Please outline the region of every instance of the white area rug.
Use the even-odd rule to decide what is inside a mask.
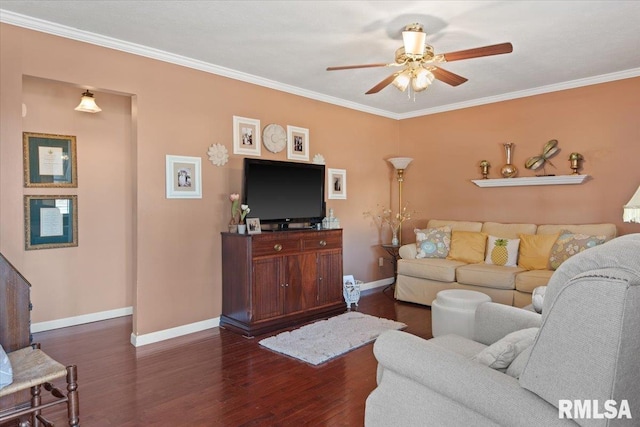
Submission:
[[[337,316],[317,322],[261,340],[259,344],[274,351],[299,359],[314,365],[318,365],[340,355],[362,346],[375,340],[384,330],[406,328],[406,324],[387,319],[380,318],[356,312],[348,312]]]

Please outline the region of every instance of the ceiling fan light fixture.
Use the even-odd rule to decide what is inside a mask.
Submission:
[[[422,32],[422,27],[421,26],[417,27],[407,27],[406,31],[402,31],[403,40],[404,44],[405,54],[411,57],[421,57],[424,53],[426,45],[426,33]],[[413,29],[418,28],[420,29]]]
[[[424,68],[422,68],[416,72],[412,80],[412,87],[414,91],[419,92],[427,89],[432,83],[435,77],[430,71]]]
[[[406,90],[411,82],[411,76],[408,70],[405,70],[396,77],[392,82],[394,86],[398,89],[403,92],[406,91]]]

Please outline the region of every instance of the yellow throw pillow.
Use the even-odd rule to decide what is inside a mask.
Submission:
[[[528,270],[546,270],[548,265],[550,252],[557,239],[558,239],[559,233],[544,235],[537,235],[519,234],[520,242],[518,266]]]
[[[484,261],[485,257],[485,251],[487,234],[480,232],[458,231],[452,231],[451,244],[447,259],[460,261],[468,263],[480,263]]]

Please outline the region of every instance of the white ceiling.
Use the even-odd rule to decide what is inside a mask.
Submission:
[[[368,112],[398,119],[625,78],[640,76],[640,1],[226,1],[20,1],[0,0],[0,21],[159,59]],[[463,60],[441,66],[470,80],[456,88],[437,81],[426,91],[416,95],[415,101],[391,85],[374,95],[365,95],[366,91],[392,72],[385,67],[327,72],[326,66],[393,62],[395,50],[402,45],[401,30],[413,21],[422,23],[437,54],[511,41],[515,49],[511,54]]]

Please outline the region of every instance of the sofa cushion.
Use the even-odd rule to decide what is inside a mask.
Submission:
[[[532,293],[535,288],[541,286],[547,285],[547,284],[553,273],[553,271],[549,270],[531,270],[529,271],[524,271],[518,274],[515,279],[515,287],[518,291],[528,293]]]
[[[427,228],[435,228],[445,226],[450,226],[452,230],[467,231],[471,231],[480,232],[482,229],[483,222],[462,221],[448,220],[443,220],[433,219],[428,221]]]
[[[605,223],[602,224],[589,224],[573,225],[569,224],[563,225],[540,225],[537,230],[536,234],[551,234],[558,233],[561,231],[566,230],[573,233],[592,235],[604,235],[607,242],[617,236],[617,232],[615,224]]]
[[[520,234],[520,245],[518,265],[520,267],[529,270],[546,270],[548,265],[550,252],[555,242],[559,235],[559,233],[555,233],[546,235]]]
[[[484,261],[487,235],[481,232],[473,232],[452,230],[451,247],[447,259],[465,262],[466,263],[479,263]]]
[[[560,233],[560,235],[551,249],[548,261],[549,269],[554,270],[558,268],[561,264],[572,256],[585,250],[601,244],[605,242],[607,236],[593,236],[585,234],[575,234],[565,230]]]
[[[483,344],[455,334],[446,334],[430,339],[429,342],[438,346],[454,352],[470,359],[488,347]]]
[[[518,238],[518,234],[535,234],[537,229],[537,224],[513,224],[507,223],[485,222],[482,227],[481,231],[489,235],[492,235],[500,237],[513,239]]]
[[[516,275],[524,270],[518,267],[506,267],[481,263],[483,264],[469,264],[456,268],[456,274],[457,282],[461,284],[480,286],[499,289],[515,289],[515,281]]]
[[[492,264],[504,266],[516,266],[518,255],[518,251],[520,240],[518,239],[510,239],[493,236],[488,236],[485,261],[486,264]]]
[[[507,369],[517,356],[532,345],[534,341],[539,328],[527,328],[510,333],[503,338],[492,344],[471,359],[494,369]]]
[[[442,227],[422,229],[414,229],[416,236],[416,258],[445,258],[449,252],[451,240],[451,226],[444,226]]]
[[[398,274],[408,276],[434,280],[445,282],[452,282],[456,280],[456,269],[466,264],[462,262],[453,260],[434,258],[425,258],[423,259],[404,259],[398,260],[397,267]]]

